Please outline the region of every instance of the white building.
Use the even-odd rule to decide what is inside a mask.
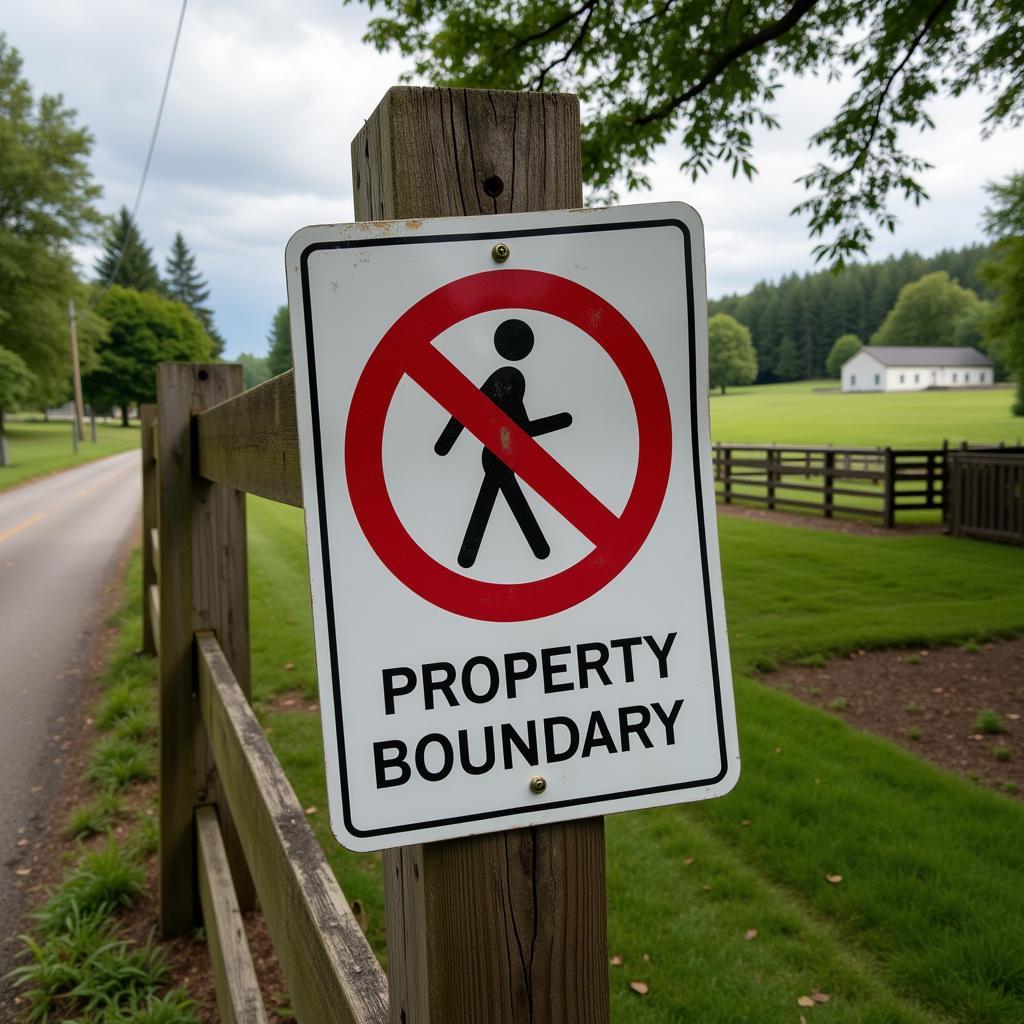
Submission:
[[[990,387],[994,382],[994,368],[991,360],[976,349],[967,347],[881,346],[865,346],[841,366],[841,388],[843,392],[912,391],[930,388]]]

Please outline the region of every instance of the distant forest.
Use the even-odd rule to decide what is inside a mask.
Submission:
[[[749,328],[758,357],[758,383],[825,377],[825,360],[838,336],[848,333],[856,334],[866,345],[894,304],[902,287],[933,271],[946,271],[950,276],[985,299],[993,298],[993,290],[978,276],[979,265],[993,254],[990,246],[978,244],[955,250],[944,250],[928,259],[912,252],[875,263],[849,265],[837,275],[829,271],[785,276],[777,283],[759,282],[748,294],[726,296],[709,302],[709,314],[727,313]]]

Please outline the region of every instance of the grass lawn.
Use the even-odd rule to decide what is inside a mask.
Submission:
[[[1015,442],[1024,436],[1024,418],[1012,416],[1013,391],[1005,389],[900,393],[843,394],[839,392],[815,392],[814,388],[839,386],[835,381],[798,382],[729,389],[725,395],[711,395],[712,436],[715,440],[742,443],[825,444],[852,446],[939,447],[943,440],[979,442]]]
[[[723,518],[720,527],[744,769],[738,789],[720,801],[612,816],[607,819],[610,953],[623,957],[623,966],[611,968],[613,1016],[622,1022],[798,1022],[798,997],[820,989],[832,1001],[805,1013],[807,1019],[886,1024],[917,1021],[1010,1024],[1024,1020],[1024,894],[1019,878],[1024,837],[1024,805],[945,774],[884,741],[853,731],[841,721],[758,684],[745,674],[753,663],[843,652],[866,646],[937,643],[1024,630],[1024,551],[939,536],[858,537]],[[266,699],[289,689],[315,694],[301,511],[256,499],[249,499],[254,690],[271,739],[296,789],[349,899],[361,902],[371,943],[384,954],[383,907],[378,856],[347,853],[329,836],[318,717],[301,711],[270,713]],[[628,987],[631,980],[647,981],[651,993],[639,998]],[[843,875],[839,885],[828,883],[826,874]]]
[[[86,426],[86,441],[80,442],[77,456],[73,451],[70,423],[66,421],[46,423],[41,420],[6,418],[6,434],[10,465],[0,469],[0,491],[19,483],[106,456],[138,447],[141,441],[137,424],[125,428],[108,424],[97,424],[97,442],[93,445],[88,422]]]

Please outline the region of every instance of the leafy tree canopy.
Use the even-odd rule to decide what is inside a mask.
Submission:
[[[35,382],[34,376],[20,357],[12,351],[0,346],[0,430],[3,430],[3,413],[16,410],[23,399],[29,395]]]
[[[197,268],[195,256],[189,248],[180,230],[175,234],[165,266],[164,291],[168,296],[189,306],[200,320],[214,344],[214,355],[219,357],[223,353],[224,342],[214,325],[213,313],[207,304],[210,294],[209,285]]]
[[[243,366],[244,388],[250,389],[272,377],[269,367],[268,357],[261,357],[248,353],[242,353],[234,360]]]
[[[269,350],[268,357],[268,365],[272,377],[285,372],[292,367],[292,355],[288,309],[287,305],[282,305],[275,312],[268,337]]]
[[[955,344],[958,324],[962,318],[971,314],[980,302],[975,293],[952,280],[945,271],[935,271],[902,288],[894,306],[871,339],[871,345],[951,346]]]
[[[826,361],[826,371],[829,378],[840,379],[842,365],[862,348],[862,341],[855,334],[844,334],[836,340]]]
[[[1018,0],[748,0],[416,0],[364,0],[376,14],[365,38],[381,50],[393,48],[415,59],[415,75],[439,85],[577,92],[585,108],[583,155],[585,179],[598,198],[611,197],[621,181],[631,190],[649,186],[644,167],[661,144],[676,141],[686,155],[680,168],[695,179],[719,161],[750,178],[755,172],[752,129],[779,127],[772,110],[784,73],[846,78],[852,91],[834,118],[811,138],[828,156],[808,170],[802,180],[810,195],[792,212],[806,214],[818,257],[840,265],[850,254],[863,253],[877,230],[893,230],[896,221],[888,206],[895,195],[917,201],[927,197],[917,178],[928,165],[904,148],[912,129],[933,127],[925,106],[935,95],[983,91],[991,98],[982,125],[983,134],[1024,119],[1024,37]]]
[[[160,361],[208,361],[211,357],[211,341],[195,314],[186,305],[150,292],[145,293],[115,285],[104,291],[95,308],[109,326],[108,337],[97,347],[98,365],[83,377],[83,388],[89,400],[98,410],[122,406],[123,420],[127,423],[127,408],[131,403],[155,401],[156,367]]]
[[[757,356],[752,343],[749,330],[728,314],[720,313],[711,317],[708,324],[709,340],[709,362],[710,386],[721,390],[724,395],[727,385],[739,385],[752,383],[757,377]]]
[[[68,246],[87,235],[101,220],[94,203],[101,191],[93,182],[87,161],[93,141],[88,131],[75,124],[76,112],[66,107],[61,96],[42,95],[37,100],[22,73],[22,59],[0,31],[0,344],[19,356],[35,379],[30,399],[43,403],[63,400],[67,395],[70,372],[67,300],[79,290]],[[85,318],[84,350],[99,324],[96,318]]]
[[[161,291],[162,284],[150,249],[145,243],[128,209],[122,205],[117,215],[108,221],[103,240],[104,249],[95,266],[96,281],[102,285],[115,284],[140,291]]]
[[[989,317],[985,320],[983,326],[989,350],[1007,364],[1017,379],[1017,398],[1014,407],[1015,414],[1024,416],[1024,172],[1012,174],[1004,183],[993,183],[986,187],[991,201],[985,216],[985,230],[996,239],[995,258],[986,268],[987,277],[998,292]]]

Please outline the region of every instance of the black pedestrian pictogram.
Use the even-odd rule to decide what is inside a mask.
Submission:
[[[534,555],[540,560],[549,556],[550,548],[513,472],[500,458],[485,447],[482,453],[484,476],[466,531],[458,557],[458,565],[468,569],[475,563],[483,537],[499,491],[503,494]],[[516,367],[503,366],[490,375],[479,390],[532,438],[571,426],[572,417],[567,411],[530,421],[524,402],[526,380]],[[518,361],[530,354],[534,345],[533,330],[522,320],[510,319],[501,323],[495,331],[494,346],[499,355],[510,361]],[[434,445],[436,455],[448,455],[464,427],[453,415]]]

